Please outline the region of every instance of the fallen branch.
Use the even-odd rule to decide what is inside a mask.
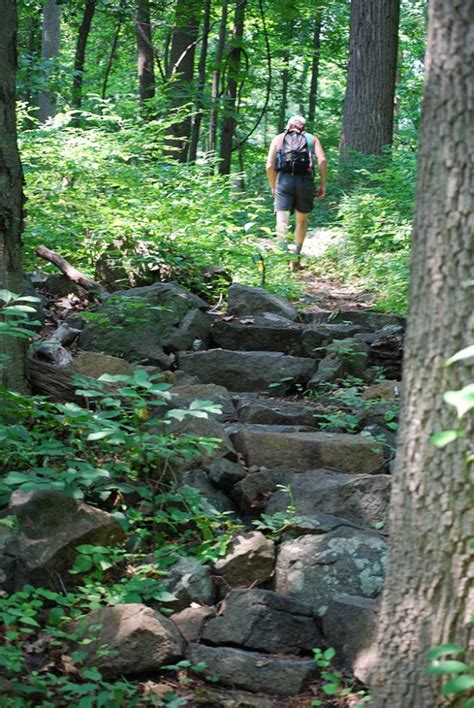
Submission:
[[[106,299],[109,294],[103,286],[89,278],[72,266],[63,258],[54,252],[44,246],[39,246],[36,251],[36,255],[57,266],[66,277],[73,282],[79,285],[100,300]]]

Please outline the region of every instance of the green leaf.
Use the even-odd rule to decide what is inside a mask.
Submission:
[[[427,670],[430,673],[437,675],[447,674],[454,673],[461,673],[469,670],[469,666],[463,662],[451,659],[446,659],[441,661],[435,660],[433,663]]]
[[[445,366],[449,366],[456,362],[474,357],[474,344],[464,348],[451,357],[446,361]]]
[[[112,429],[107,429],[105,430],[99,431],[91,433],[87,436],[86,440],[89,441],[95,441],[103,439],[110,436],[115,433],[116,433],[116,430]]]
[[[327,694],[328,695],[336,695],[340,687],[336,684],[330,683],[327,684],[323,684],[322,688],[323,692]]]
[[[430,440],[431,444],[439,448],[443,448],[444,447],[464,434],[464,430],[446,430],[444,431],[440,431],[431,435]]]
[[[445,685],[442,690],[442,695],[445,695],[462,693],[469,690],[474,687],[474,675],[470,674],[464,674],[448,681]]]
[[[456,408],[458,417],[461,418],[470,410],[474,408],[474,382],[473,384],[469,384],[460,390],[446,392],[443,397],[446,402]]]
[[[336,652],[334,648],[332,647],[330,647],[323,652],[323,657],[328,660],[330,660],[334,658],[336,654]]]
[[[444,656],[452,654],[459,654],[464,652],[466,650],[464,648],[458,645],[450,643],[445,643],[447,644],[440,645],[432,649],[427,653],[427,657],[429,661],[432,661]]]

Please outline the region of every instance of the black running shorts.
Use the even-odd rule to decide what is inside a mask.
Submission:
[[[288,173],[278,172],[275,190],[275,202],[274,200],[275,211],[288,211],[292,212],[296,210],[302,213],[310,213],[314,207],[315,189],[314,178],[310,175],[293,175]]]

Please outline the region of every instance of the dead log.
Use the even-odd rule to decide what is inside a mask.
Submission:
[[[70,327],[66,322],[62,322],[56,329],[48,338],[48,341],[55,340],[63,346],[69,346],[74,343],[74,342],[80,334],[81,330]]]
[[[100,284],[87,277],[55,252],[43,246],[39,246],[36,250],[36,255],[57,266],[68,279],[78,284],[99,300],[105,300],[109,295],[106,289]]]
[[[58,402],[72,402],[80,404],[84,401],[74,393],[78,386],[72,383],[70,370],[66,367],[61,367],[29,356],[27,362],[27,373],[33,394],[48,396],[51,401]]]

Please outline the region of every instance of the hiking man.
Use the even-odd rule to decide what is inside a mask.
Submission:
[[[274,206],[276,214],[276,230],[279,245],[285,248],[290,215],[294,211],[296,216],[295,239],[296,258],[291,265],[293,270],[300,268],[300,256],[307,230],[309,214],[313,208],[315,195],[322,200],[326,193],[327,163],[324,151],[317,137],[304,132],[305,120],[302,116],[294,116],[289,119],[285,132],[276,136],[271,143],[267,159],[266,170],[274,198]],[[317,161],[320,178],[320,185],[315,188],[314,175],[314,161]]]

